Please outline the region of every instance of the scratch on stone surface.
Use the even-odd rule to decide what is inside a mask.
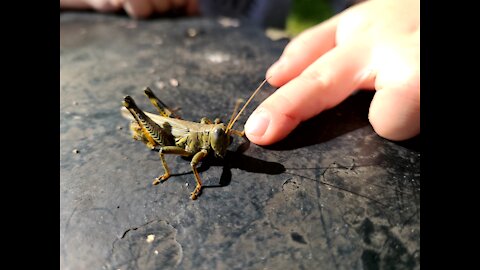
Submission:
[[[418,208],[414,213],[407,218],[402,224],[400,228],[400,233],[404,228],[413,218],[419,214],[420,210]]]
[[[415,201],[418,201],[419,199],[417,195],[418,195],[417,192],[412,192],[411,194],[414,198]],[[415,187],[411,181],[410,180],[410,185],[413,190],[415,189]],[[416,203],[415,205],[416,211],[419,212],[418,206],[419,207]],[[418,191],[420,191],[419,189]]]
[[[136,230],[143,227],[148,225],[156,221],[158,220],[155,220],[151,220],[144,224],[136,227],[129,228],[123,232],[120,238],[117,238],[113,241],[111,250],[111,254],[113,255],[115,247],[116,242],[120,240],[124,239],[128,232],[133,231],[131,230]],[[157,221],[159,222],[162,220],[159,220]],[[168,225],[168,222],[167,223]]]
[[[345,191],[347,192],[358,196],[369,200],[374,202],[384,207],[387,207],[387,205],[377,200],[365,195],[349,190],[343,187],[333,185],[327,182],[323,182],[323,184],[330,186],[331,186],[340,190]],[[325,180],[325,175],[324,178]],[[322,182],[321,180],[320,182]]]
[[[64,231],[65,234],[67,230],[69,228],[70,222],[72,218],[78,207],[79,206],[75,206],[72,212],[67,220]]]
[[[155,219],[147,222],[139,226],[129,228],[125,230],[122,234],[120,238],[116,238],[112,243],[112,249],[111,247],[110,257],[114,255],[116,244],[117,242],[122,240],[126,237],[129,232],[138,230],[149,225],[153,223],[158,223],[163,222],[172,229],[174,233],[173,237],[174,243],[178,246],[179,254],[178,260],[176,261],[175,266],[176,268],[182,262],[183,258],[183,249],[182,245],[178,242],[177,237],[177,229],[173,226],[166,220],[159,219]],[[128,261],[130,261],[134,260],[134,261],[138,260],[138,259],[143,256],[136,256],[133,254],[131,254],[131,260]],[[129,262],[123,262],[125,263],[123,264],[127,263]]]
[[[320,213],[320,219],[322,226],[323,231],[325,235],[327,246],[332,259],[336,269],[338,269],[339,268],[335,255],[332,251],[332,246],[331,239],[328,233],[328,232],[324,218],[323,212],[323,208],[320,202],[321,193],[320,191],[319,184],[322,182],[321,179],[332,164],[331,163],[318,177],[318,181],[316,185],[315,184],[317,196],[317,206]]]
[[[66,241],[66,237],[67,231],[70,225],[71,220],[76,211],[78,207],[79,206],[75,206],[72,212],[68,218],[66,224],[65,223],[64,233],[64,237],[62,245],[62,248],[65,249]],[[67,264],[67,252],[63,252],[63,259],[65,264]]]
[[[133,230],[136,230],[143,227],[148,225],[156,221],[159,222],[163,221],[161,220],[153,220],[151,221],[150,221],[144,224],[137,227],[133,227],[128,229],[125,231],[124,232],[120,238],[121,239],[123,239],[126,235],[129,232]],[[168,225],[168,222],[167,223]]]
[[[352,164],[349,166],[343,165],[337,162],[333,162],[329,167],[332,165],[337,165],[337,168],[345,169],[349,170],[353,170],[356,166],[357,167],[355,163],[355,159],[352,158]]]
[[[385,204],[379,201],[362,194],[349,190],[347,188],[339,186],[329,183],[325,181],[313,179],[313,178],[299,174],[292,173],[290,172],[286,172],[286,174],[288,174],[301,177],[312,181],[321,183],[321,184],[335,188],[358,196],[367,199],[376,203],[384,207],[388,207]],[[325,180],[325,174],[328,170],[332,168],[331,166],[336,163],[332,163],[327,167],[324,170],[320,175],[320,179],[323,176]],[[283,189],[283,185],[282,183],[282,187]]]
[[[173,239],[178,246],[179,250],[179,258],[175,265],[175,267],[178,267],[182,261],[183,259],[183,249],[182,245],[178,242],[177,237],[177,229],[172,226],[168,221],[165,221],[167,225],[171,227],[174,231],[174,234]]]
[[[293,178],[289,178],[287,179],[282,183],[282,187],[288,182]]]
[[[286,171],[285,173],[288,174],[297,176],[317,182],[317,181],[322,184],[328,186],[344,191],[349,193],[366,199],[374,202],[384,207],[387,207],[387,205],[375,199],[370,197],[348,189],[344,187],[339,186],[320,180],[323,175],[324,180],[325,178],[326,180],[325,175],[328,170],[333,168],[337,169],[341,169],[352,170],[349,168],[353,166],[348,167],[347,167],[337,163],[338,162],[334,161],[326,167],[311,168],[314,169],[324,169],[320,176],[318,180],[317,179],[313,179],[310,177]],[[375,166],[376,165],[358,165],[354,164],[354,168]],[[371,184],[371,185],[386,189],[390,189],[389,188],[373,184]],[[283,186],[289,179],[282,184],[282,188],[283,190]],[[411,195],[407,193],[406,193],[404,194]]]
[[[282,186],[282,191],[284,191],[284,185],[288,183],[289,181],[293,179],[294,178],[289,178],[287,179],[283,182],[281,188]]]

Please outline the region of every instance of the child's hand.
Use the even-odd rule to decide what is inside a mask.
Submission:
[[[369,120],[375,130],[380,136],[393,140],[405,140],[420,133],[420,40],[419,36],[420,28],[419,0],[388,1],[384,0],[370,0],[354,6],[340,14],[304,32],[290,42],[279,59],[266,73],[270,84],[281,87],[261,104],[250,117],[245,126],[246,135],[252,142],[262,145],[272,144],[286,137],[299,123],[312,117],[327,109],[337,105],[358,89],[373,89],[377,91],[370,105]]]
[[[60,0],[60,8],[79,9],[93,9],[102,12],[114,12],[123,9],[132,17],[137,18],[146,18],[155,13],[164,13],[174,9],[180,9],[184,10],[186,15],[195,15],[198,11],[197,0]]]

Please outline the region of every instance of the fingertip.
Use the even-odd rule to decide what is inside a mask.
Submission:
[[[256,144],[263,145],[266,143],[264,139],[262,139],[269,125],[271,117],[268,111],[261,108],[258,108],[249,118],[246,123],[244,128],[245,134],[250,141]]]
[[[265,77],[268,81],[269,84],[275,87],[279,87],[283,85],[285,80],[284,79],[282,75],[282,70],[284,66],[285,68],[284,61],[278,60],[278,61],[271,65],[269,69],[267,71]]]
[[[410,128],[406,129],[406,127],[398,127],[397,129],[387,128],[381,125],[378,125],[378,122],[371,122],[372,126],[374,130],[379,136],[392,141],[403,141],[414,137],[420,133],[420,129],[414,129]]]
[[[250,116],[245,125],[245,133],[248,139],[252,142],[259,145],[269,145],[284,139],[300,122],[300,121],[281,112],[279,108],[266,103],[257,108],[254,113]]]
[[[147,18],[152,15],[153,11],[153,5],[148,1],[137,1],[131,0],[129,1],[125,1],[124,6],[124,8],[128,15],[136,19],[143,19]]]
[[[382,137],[394,141],[401,141],[412,138],[420,133],[420,106],[419,101],[406,97],[406,93],[403,93],[392,90],[385,90],[377,91],[374,97],[371,104],[368,117],[371,124],[375,132]]]

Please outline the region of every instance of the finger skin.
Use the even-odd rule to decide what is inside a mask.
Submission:
[[[271,77],[268,82],[275,86],[281,86],[272,96],[265,100],[251,116],[245,126],[245,134],[252,142],[262,145],[272,144],[284,138],[301,122],[343,101],[356,89],[371,89],[377,91],[370,107],[369,118],[373,128],[380,136],[393,140],[405,140],[420,133],[419,33],[420,29],[419,12],[419,0],[390,1],[370,0],[353,6],[332,19],[305,32],[289,44],[278,61],[267,71],[266,78]]]
[[[413,90],[407,90],[399,88],[386,88],[376,92],[371,104],[369,112],[369,120],[376,133],[382,137],[390,140],[397,141],[405,140],[411,138],[420,133],[420,106],[419,97],[415,97],[419,92],[414,88],[410,88]]]
[[[120,0],[61,0],[60,2],[60,6],[61,8],[70,9],[93,9],[102,12],[110,12],[117,11],[122,8],[122,3],[119,3]]]
[[[156,12],[160,13],[164,13],[168,11],[171,7],[170,0],[151,0],[153,6]]]
[[[154,8],[153,4],[149,1],[129,0],[125,0],[124,4],[124,8],[127,13],[131,17],[139,19],[143,19],[149,17],[154,12]]]
[[[287,45],[278,61],[271,66],[267,72],[266,78],[271,78],[267,81],[272,85],[277,87],[281,86],[302,73],[305,68],[306,68],[322,55],[335,47],[335,31],[338,18],[335,16],[328,20],[303,32],[295,38]]]
[[[187,16],[192,16],[199,15],[199,8],[198,1],[196,0],[187,0],[186,8],[185,8]]]
[[[253,142],[260,145],[268,145],[283,139],[301,122],[310,118],[338,104],[350,95],[365,79],[370,77],[365,68],[365,61],[369,59],[369,54],[366,47],[361,44],[354,44],[334,48],[317,60],[307,68],[297,77],[293,79],[280,88],[262,103],[247,121],[245,128],[246,136]],[[257,127],[262,123],[255,117],[262,116],[264,121],[270,116],[268,127],[264,128]],[[357,51],[365,51],[361,55]],[[349,61],[342,61],[342,59],[349,59]]]
[[[186,5],[186,0],[169,0],[171,4],[172,7],[175,8],[180,8]]]
[[[198,0],[60,0],[60,7],[63,9],[91,9],[102,12],[114,12],[123,8],[132,18],[144,19],[149,17],[154,13],[165,13],[173,9],[184,11],[186,15],[192,16],[199,14]]]
[[[396,141],[408,139],[420,133],[420,73],[418,65],[419,61],[419,44],[415,44],[419,39],[419,33],[413,33],[414,37],[403,43],[399,41],[397,46],[411,49],[404,49],[399,55],[391,51],[394,45],[389,46],[390,49],[384,48],[376,48],[373,54],[378,55],[372,58],[381,60],[381,67],[376,75],[375,84],[376,93],[371,103],[369,111],[369,120],[376,133],[385,138]]]

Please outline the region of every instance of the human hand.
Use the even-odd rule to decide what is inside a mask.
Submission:
[[[165,13],[171,10],[184,10],[186,15],[194,15],[198,13],[198,5],[197,0],[60,0],[60,7],[70,9],[93,9],[102,12],[115,12],[124,9],[132,18],[146,18],[155,13]]]
[[[253,142],[260,145],[268,145],[283,139],[300,123],[340,103],[358,89],[372,89],[377,90],[369,108],[369,120],[377,134],[391,140],[405,140],[420,133],[420,25],[420,0],[389,1],[385,0],[369,0],[352,7],[324,22],[303,32],[288,44],[279,60],[271,66],[266,75],[270,84],[280,88],[262,103],[250,117],[245,125],[246,136]]]

